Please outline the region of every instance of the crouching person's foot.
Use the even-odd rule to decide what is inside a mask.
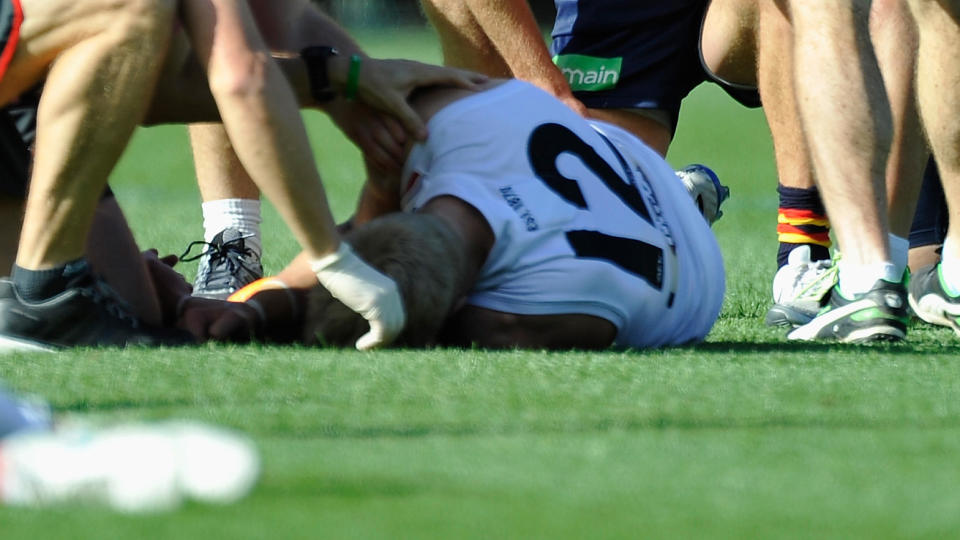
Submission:
[[[228,228],[219,233],[209,242],[200,241],[192,243],[181,257],[181,261],[188,262],[199,258],[200,262],[192,294],[199,297],[220,300],[225,300],[232,294],[249,284],[263,277],[263,270],[258,253],[247,245],[244,237],[238,229]],[[197,244],[206,247],[198,256],[189,256],[190,249]]]
[[[39,297],[24,295],[15,282],[8,278],[0,279],[0,353],[9,352],[53,351],[73,347],[124,347],[129,345],[148,346],[177,346],[195,343],[191,335],[178,329],[155,328],[144,325],[130,310],[126,303],[104,282],[94,275],[85,261],[81,260],[68,265],[61,275],[66,285],[53,294]]]

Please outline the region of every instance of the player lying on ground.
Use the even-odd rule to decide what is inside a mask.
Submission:
[[[715,238],[673,170],[655,152],[618,127],[598,122],[591,124],[551,96],[521,81],[497,82],[481,93],[455,89],[434,89],[417,94],[412,103],[428,123],[430,138],[410,150],[401,176],[385,178],[372,174],[347,238],[366,259],[397,282],[408,314],[408,326],[397,342],[406,345],[441,344],[542,347],[650,347],[702,341],[719,315],[724,289],[723,263]],[[190,289],[182,280],[178,291],[165,286],[167,308],[179,305],[179,324],[202,338],[226,339],[249,338],[251,332],[274,339],[302,339],[309,343],[346,344],[365,331],[365,324],[310,281],[310,270],[302,254],[277,276],[238,293],[247,302],[230,304],[185,296]]]
[[[591,107],[587,116],[608,122],[630,131],[663,154],[676,126],[680,98],[706,76],[696,49],[705,3],[699,0],[665,3],[648,1],[630,9],[595,1],[590,15],[605,14],[616,23],[603,20],[587,25],[588,13],[569,13],[570,2],[560,8],[565,20],[577,19],[577,27],[589,36],[597,26],[622,29],[604,41],[613,48],[566,51],[565,59],[585,55],[612,57],[624,56],[622,72],[610,69],[604,72],[618,80],[615,88],[599,88],[586,103]],[[205,125],[190,128],[203,207],[204,247],[194,284],[194,295],[220,299],[262,276],[259,191],[227,143],[220,127]],[[572,97],[562,74],[552,63],[533,15],[522,0],[449,0],[423,3],[425,12],[435,24],[447,63],[502,78],[514,77],[537,84],[583,114],[585,106]],[[322,38],[323,43],[337,46],[342,56],[363,52],[348,38],[330,41],[329,20],[309,0],[250,0],[251,7],[268,45],[275,51],[298,51]],[[696,164],[677,172],[691,188],[699,190],[705,213],[712,221],[718,216],[711,213],[728,191],[719,188],[714,172]],[[381,165],[401,166],[403,141],[380,137],[351,137],[370,159]],[[555,74],[555,84],[547,84],[530,72]],[[472,39],[488,29],[503,39]],[[483,10],[483,30],[477,21],[467,22],[475,11]],[[506,59],[512,67],[521,64],[529,69],[507,69]],[[566,95],[557,90],[560,84],[566,87]],[[573,41],[587,41],[578,35]]]

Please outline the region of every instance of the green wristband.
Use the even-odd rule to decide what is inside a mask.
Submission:
[[[356,98],[358,90],[360,72],[362,61],[362,56],[355,54],[350,57],[350,62],[347,81],[345,91],[345,96],[348,101],[352,101]]]

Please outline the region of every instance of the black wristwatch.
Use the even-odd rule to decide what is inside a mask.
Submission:
[[[331,85],[328,72],[328,59],[339,54],[336,48],[324,46],[310,46],[302,50],[300,54],[305,64],[307,69],[311,95],[316,102],[321,103],[325,103],[332,100],[336,97],[336,93]]]

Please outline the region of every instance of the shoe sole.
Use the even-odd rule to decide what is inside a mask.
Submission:
[[[58,350],[56,347],[26,340],[0,335],[0,354],[19,353],[48,352],[55,352]]]
[[[912,294],[908,296],[908,301],[915,314],[922,320],[930,324],[951,328],[957,336],[960,336],[960,327],[954,318],[949,317],[951,304],[936,294],[927,294],[917,301]]]
[[[859,344],[888,342],[889,343],[902,341],[906,337],[906,333],[898,328],[887,325],[878,326],[860,329],[850,333],[845,339],[838,340],[843,343]]]
[[[195,297],[216,300],[225,300],[236,291],[206,291],[198,292],[194,291],[191,296]]]
[[[796,328],[808,323],[812,320],[815,315],[809,315],[788,306],[778,304],[771,307],[768,311],[763,322],[768,326],[773,327],[787,327]]]

